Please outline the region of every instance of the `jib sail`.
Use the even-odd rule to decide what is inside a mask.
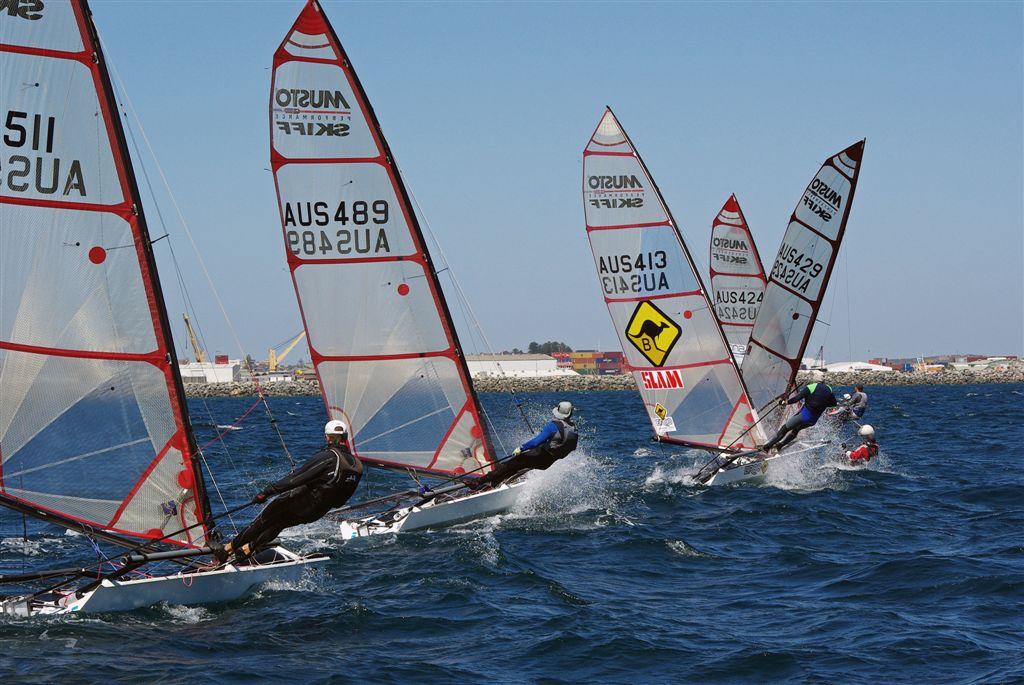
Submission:
[[[347,421],[359,457],[375,464],[448,474],[472,471],[493,462],[481,415],[451,318],[403,182],[365,93],[339,41],[317,2],[309,1],[274,55],[270,107],[271,153],[288,260],[312,356],[330,417]]]
[[[584,152],[583,196],[587,230],[596,265],[600,287],[621,344],[659,440],[710,449],[753,447],[755,436],[746,430],[755,422],[744,385],[692,259],[659,192],[640,157],[610,109],[605,111]]]
[[[732,352],[738,364],[742,363],[753,326],[763,298],[766,280],[763,268],[754,240],[735,195],[731,195],[713,222],[710,245],[710,277],[715,309]]]
[[[3,122],[0,190],[0,502],[74,528],[154,539],[208,519],[208,508],[149,239],[104,60],[86,2],[17,2],[0,13],[0,63]],[[196,544],[206,533],[202,524],[175,539],[180,544]]]
[[[748,353],[742,365],[742,371],[756,407],[765,407],[793,386],[830,278],[844,233],[857,183],[865,142],[860,141],[826,160],[804,192],[793,214],[772,267],[761,308],[752,331]],[[783,411],[773,410],[773,414],[765,420],[775,430],[783,419]]]

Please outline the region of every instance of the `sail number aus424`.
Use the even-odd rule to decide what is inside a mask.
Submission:
[[[340,201],[334,209],[325,202],[308,202],[286,203],[284,221],[289,248],[293,254],[306,256],[386,254],[391,252],[386,230],[382,227],[390,219],[390,206],[387,200],[364,201],[358,200],[352,202]],[[311,227],[326,227],[332,224],[344,226],[334,231],[316,230]],[[288,227],[310,227],[309,231]]]

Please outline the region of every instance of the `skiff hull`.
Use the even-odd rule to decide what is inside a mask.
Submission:
[[[772,470],[791,458],[821,447],[827,444],[827,441],[808,445],[803,443],[797,443],[797,449],[778,454],[768,455],[761,453],[752,457],[743,459],[742,463],[736,463],[718,471],[704,484],[708,486],[726,485],[744,482],[749,483],[757,483],[764,482],[765,478]]]
[[[341,522],[341,535],[344,540],[348,540],[382,534],[388,534],[440,528],[475,519],[495,515],[506,511],[516,503],[523,482],[509,484],[503,484],[494,489],[442,501],[432,500],[421,505],[399,509],[384,516],[377,515]]]
[[[324,556],[302,557],[280,547],[272,549],[274,559],[266,563],[238,566],[228,564],[215,570],[199,572],[189,571],[163,576],[139,579],[104,581],[96,588],[78,597],[75,591],[58,593],[31,601],[20,598],[13,598],[0,602],[0,614],[20,616],[123,612],[152,606],[162,603],[188,606],[221,603],[235,600],[249,594],[256,588],[270,582],[297,582],[310,566],[326,562],[329,558]]]

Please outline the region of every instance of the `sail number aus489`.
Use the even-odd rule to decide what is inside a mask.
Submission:
[[[387,234],[383,226],[390,219],[390,206],[387,200],[369,201],[359,200],[348,203],[341,201],[332,211],[327,202],[306,202],[286,203],[284,221],[289,248],[293,254],[310,256],[335,254],[343,256],[353,254],[374,255],[391,253]],[[298,230],[290,227],[327,227],[333,223],[345,226],[352,223],[355,227],[337,229],[331,236],[328,230]]]

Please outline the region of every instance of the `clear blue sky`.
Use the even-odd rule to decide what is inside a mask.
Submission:
[[[711,220],[731,191],[738,195],[766,263],[771,263],[795,202],[822,160],[861,137],[868,138],[862,175],[840,259],[829,292],[812,345],[825,341],[829,360],[951,352],[1024,353],[1024,220],[1022,3],[691,4],[561,3],[514,4],[326,3],[327,12],[357,69],[397,157],[495,349],[523,347],[531,340],[562,339],[577,348],[617,346],[598,288],[584,229],[580,192],[581,152],[605,104],[612,106],[644,156],[700,264],[706,265]],[[94,0],[95,19],[207,260],[245,348],[256,357],[301,327],[284,255],[268,155],[267,105],[271,56],[303,2],[119,2]],[[237,352],[169,205],[161,206],[211,350]],[[165,247],[158,251],[172,318],[180,322],[181,305]]]

